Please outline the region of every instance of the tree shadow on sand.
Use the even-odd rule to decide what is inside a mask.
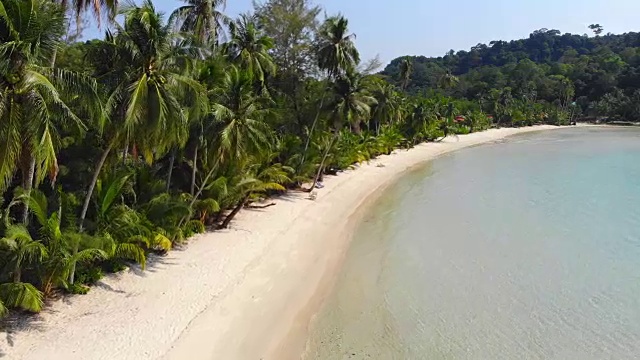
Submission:
[[[15,334],[26,331],[42,331],[44,328],[44,322],[41,314],[35,314],[20,312],[15,312],[0,321],[0,336],[6,337],[6,343],[11,347],[13,347],[15,342]],[[8,356],[5,349],[0,348],[0,358],[4,358]]]

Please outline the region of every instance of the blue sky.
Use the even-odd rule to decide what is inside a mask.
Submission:
[[[385,63],[398,56],[411,55],[439,56],[451,49],[466,50],[479,43],[487,43],[493,40],[510,40],[526,37],[534,30],[542,28],[557,29],[563,33],[568,32],[581,34],[589,32],[588,24],[600,23],[606,32],[619,33],[640,30],[640,0],[451,0],[447,1],[407,0],[384,1],[380,0],[315,0],[330,14],[341,13],[349,18],[351,31],[357,35],[357,44],[363,59],[369,59],[378,54]],[[225,12],[232,16],[251,9],[251,0],[227,0],[228,4]],[[182,3],[177,0],[153,0],[158,9],[168,14]],[[85,36],[90,37],[101,36],[97,29],[86,29]]]

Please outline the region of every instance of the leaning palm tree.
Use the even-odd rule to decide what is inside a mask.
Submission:
[[[349,70],[343,75],[338,77],[333,85],[333,97],[328,106],[328,108],[332,115],[334,131],[334,135],[330,143],[326,148],[312,185],[307,191],[312,191],[315,187],[320,176],[324,170],[326,160],[334,144],[338,137],[343,126],[347,124],[356,132],[360,131],[360,124],[364,121],[368,120],[371,114],[371,107],[377,103],[376,99],[369,94],[362,81],[362,76],[354,70]]]
[[[291,182],[290,176],[293,172],[293,169],[278,163],[272,164],[275,157],[274,153],[267,152],[267,153],[254,156],[243,159],[239,165],[237,175],[232,178],[232,185],[229,194],[237,203],[218,228],[227,228],[232,220],[243,207],[252,195],[263,193],[270,191],[286,191],[283,185]]]
[[[260,32],[255,16],[243,14],[235,21],[229,24],[230,34],[230,41],[224,44],[224,51],[230,61],[253,76],[263,86],[266,76],[275,74],[276,68],[274,63],[268,52],[273,46],[273,40]]]
[[[186,75],[185,66],[190,67],[191,61],[186,51],[175,51],[174,35],[150,0],[145,0],[141,6],[129,5],[122,8],[120,12],[124,17],[124,25],[116,24],[117,31],[114,37],[109,33],[95,57],[103,56],[102,62],[108,64],[99,75],[110,88],[110,94],[106,105],[106,109],[110,122],[106,127],[111,139],[108,143],[95,170],[85,198],[80,218],[81,230],[99,174],[110,152],[117,146],[122,146],[126,151],[130,148],[140,152],[144,158],[149,163],[167,153],[173,146],[185,144],[188,133],[187,113],[183,109],[180,99],[190,99],[192,112],[205,112],[208,105],[205,88],[191,77]]]
[[[67,100],[75,96],[83,100],[76,102],[95,116],[100,116],[95,82],[70,71],[40,66],[44,63],[48,63],[53,53],[59,45],[59,40],[65,30],[65,18],[61,7],[46,0],[3,0],[0,9],[0,191],[6,189],[18,168],[22,171],[22,187],[28,192],[34,184],[43,181],[47,173],[54,182],[58,170],[56,153],[60,146],[62,130],[72,127],[83,130],[85,125],[67,105]],[[26,221],[27,208],[23,213],[23,220]]]
[[[186,33],[194,34],[200,46],[216,46],[223,31],[223,27],[231,22],[229,18],[217,9],[226,7],[226,0],[181,0],[187,4],[180,7],[173,11],[170,18],[169,23],[174,25],[176,29]]]

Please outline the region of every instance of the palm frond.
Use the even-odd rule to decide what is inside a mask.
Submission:
[[[21,283],[10,283],[0,284],[0,302],[4,304],[7,307],[17,308],[32,312],[37,312],[41,311],[44,303],[43,300],[43,294],[31,284],[19,282]],[[0,307],[0,314],[2,311],[2,307]]]

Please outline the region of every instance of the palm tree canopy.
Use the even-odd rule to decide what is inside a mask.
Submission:
[[[371,107],[377,103],[376,99],[370,95],[365,86],[362,75],[353,70],[349,70],[345,74],[338,77],[333,84],[333,99],[329,104],[329,110],[333,113],[334,125],[336,129],[340,129],[344,124],[349,124],[358,132],[361,121],[366,121],[371,114]]]
[[[318,56],[318,65],[320,69],[326,71],[332,78],[355,67],[360,61],[360,57],[354,42],[355,34],[348,34],[348,20],[342,16],[335,16],[326,19],[319,31],[316,49]]]
[[[218,9],[226,7],[226,0],[181,0],[187,4],[178,8],[171,14],[169,22],[182,32],[194,34],[200,45],[216,45],[220,37],[223,33],[223,27],[232,21]]]
[[[124,17],[124,25],[116,25],[117,31],[115,37],[108,36],[103,45],[111,57],[108,61],[116,66],[118,74],[105,74],[112,79],[114,88],[107,103],[107,109],[112,120],[121,119],[122,123],[117,123],[113,126],[122,144],[132,142],[143,155],[148,162],[164,154],[172,145],[185,143],[187,134],[187,117],[180,100],[189,99],[194,109],[204,112],[207,105],[206,93],[203,86],[186,74],[190,69],[189,46],[176,49],[173,35],[169,25],[164,23],[162,15],[158,13],[150,0],[145,0],[141,6],[130,5],[122,8],[120,12]]]
[[[86,126],[67,105],[67,100],[73,97],[80,98],[79,106],[94,116],[102,116],[97,95],[97,86],[95,81],[68,70],[56,69],[41,66],[42,63],[50,63],[50,58],[59,44],[59,40],[65,30],[65,18],[61,7],[46,0],[3,0],[0,5],[0,190],[5,190],[19,165],[21,157],[34,157],[37,162],[37,183],[43,180],[45,174],[49,173],[53,181],[56,177],[58,169],[56,152],[60,145],[60,133],[63,129],[71,127],[83,130]]]
[[[269,125],[264,121],[271,110],[260,105],[268,100],[256,95],[253,90],[254,86],[252,75],[247,71],[232,65],[225,75],[222,82],[216,92],[216,103],[211,107],[219,129],[219,143],[217,147],[218,154],[223,160],[236,159],[241,159],[252,153],[266,149],[270,146],[271,131]]]
[[[224,45],[224,49],[230,61],[236,64],[241,68],[247,70],[250,75],[251,73],[258,82],[264,83],[266,76],[275,74],[276,68],[274,63],[268,52],[273,46],[273,40],[260,32],[255,16],[251,16],[243,14],[234,22],[230,23],[230,41]]]
[[[64,10],[71,8],[77,17],[90,10],[93,14],[99,25],[101,24],[101,20],[104,14],[111,21],[116,13],[119,0],[54,0],[54,2],[58,2]]]

